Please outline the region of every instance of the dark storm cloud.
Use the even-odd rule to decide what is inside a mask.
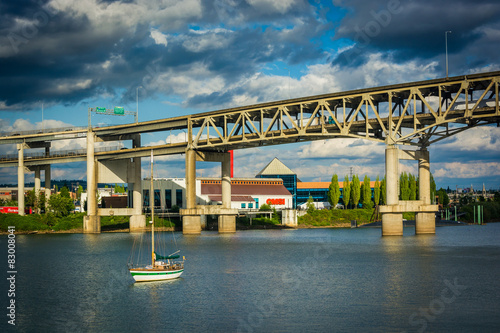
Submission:
[[[267,62],[286,60],[295,63],[323,56],[320,48],[307,46],[308,41],[320,34],[323,24],[315,18],[314,10],[305,1],[297,1],[292,7],[272,7],[271,3],[257,2],[257,6],[250,6],[247,1],[202,1],[201,16],[190,13],[179,15],[171,20],[156,18],[148,22],[148,15],[154,16],[158,10],[147,7],[145,17],[121,17],[112,24],[107,24],[108,16],[100,22],[79,8],[63,9],[54,7],[47,1],[21,1],[0,3],[0,91],[0,99],[10,110],[28,108],[37,102],[72,104],[105,92],[115,96],[117,89],[126,89],[121,99],[130,100],[134,99],[136,87],[166,72],[174,75],[197,61],[206,64],[208,69],[230,82],[234,82]],[[216,26],[232,26],[223,37],[233,39],[223,48],[212,47],[198,51],[188,44],[210,37],[210,33],[197,35],[196,30],[213,30]],[[96,10],[106,10],[107,6],[116,5],[127,14],[127,6],[138,6],[133,1],[101,1],[96,4]],[[168,37],[168,45],[156,44],[150,33],[154,28]],[[151,83],[146,93],[152,95],[159,91],[168,94],[175,90],[164,85],[153,90]],[[295,29],[287,35],[285,29]]]
[[[483,65],[496,60],[499,49],[498,40],[493,40],[487,33],[488,29],[496,30],[498,35],[498,24],[500,20],[500,2],[491,0],[487,1],[449,0],[438,1],[426,0],[421,1],[401,0],[386,0],[370,1],[355,0],[351,1],[335,1],[337,5],[348,8],[349,12],[342,21],[336,32],[335,39],[348,38],[358,43],[353,49],[338,57],[336,63],[356,65],[357,57],[366,52],[392,52],[396,61],[415,59],[429,60],[445,53],[445,31],[453,31],[448,36],[448,51],[451,56],[460,55],[461,66],[466,67],[466,56],[472,57],[476,54],[481,54],[482,61],[476,65]],[[497,54],[484,54],[484,48],[494,49]]]

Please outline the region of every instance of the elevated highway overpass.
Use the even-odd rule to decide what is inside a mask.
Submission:
[[[223,204],[221,210],[221,216],[228,226],[227,230],[232,232],[234,219],[230,208],[230,184],[227,151],[237,149],[336,138],[359,138],[386,143],[387,205],[381,208],[383,215],[383,235],[402,234],[402,211],[417,211],[417,233],[434,232],[433,212],[438,208],[430,204],[428,146],[439,141],[473,127],[500,123],[499,94],[500,72],[484,73],[400,84],[305,97],[131,124],[94,128],[78,128],[50,133],[5,133],[0,139],[0,144],[17,144],[18,156],[0,158],[0,167],[18,167],[18,183],[23,185],[25,166],[35,171],[45,167],[46,182],[50,175],[50,164],[87,160],[87,179],[95,179],[88,183],[90,192],[95,191],[99,177],[99,164],[108,165],[105,169],[114,173],[117,165],[112,162],[128,160],[128,182],[134,184],[134,208],[141,205],[142,195],[138,189],[140,182],[140,159],[150,155],[152,150],[155,156],[186,153],[187,206],[183,213],[184,233],[200,233],[199,216],[205,210],[194,203],[195,189],[196,160],[222,161]],[[419,159],[419,166],[421,197],[416,202],[400,202],[397,197],[397,182],[399,171],[399,159]],[[147,132],[185,131],[186,140],[182,142],[144,147],[140,145],[140,135]],[[87,151],[62,156],[50,151],[50,142],[57,140],[87,139]],[[101,141],[110,142],[132,139],[132,148],[101,151],[95,149],[95,143]],[[89,232],[99,232],[96,205],[89,199]],[[45,148],[45,152],[34,156],[23,152],[30,148]],[[130,215],[138,215],[139,209],[135,208]],[[138,225],[143,224],[142,219],[138,218]]]

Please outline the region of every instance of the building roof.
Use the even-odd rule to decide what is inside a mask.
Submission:
[[[231,192],[232,196],[241,196],[264,195],[286,195],[290,196],[292,194],[281,184],[279,185],[269,185],[265,186],[259,185],[231,185]],[[221,184],[201,184],[201,195],[221,195],[222,191],[222,187]]]
[[[255,200],[250,196],[246,196],[232,195],[231,197],[231,201],[234,202],[255,202]],[[220,202],[222,201],[222,196],[220,195],[210,195],[208,196],[211,201],[215,201]]]
[[[328,189],[331,182],[297,182],[297,189]],[[370,181],[370,187],[373,188],[375,187],[375,181]],[[342,190],[343,188],[343,183],[345,182],[339,181],[339,186]],[[361,185],[364,182],[360,181]]]
[[[295,175],[295,174],[292,170],[282,163],[279,159],[275,157],[272,161],[257,174],[257,176],[264,175]]]

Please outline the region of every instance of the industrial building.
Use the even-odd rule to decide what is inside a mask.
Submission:
[[[266,203],[278,209],[285,209],[296,208],[304,204],[311,196],[316,203],[327,203],[330,182],[302,182],[295,173],[276,157],[253,178],[231,178],[231,209],[248,210],[259,209],[262,204]],[[185,208],[185,195],[186,183],[185,178],[159,178],[153,179],[154,195],[154,205],[156,209],[168,210],[174,207]],[[222,192],[221,179],[197,177],[196,182],[196,205],[220,205],[222,201]],[[146,179],[142,182],[143,188],[143,207],[150,207],[150,179]],[[343,182],[338,182],[342,193],[343,188]],[[375,183],[371,182],[372,191]]]
[[[284,187],[282,179],[242,178],[233,178],[231,181],[231,209],[246,210],[259,209],[262,204],[268,204],[279,209],[293,208],[293,195]],[[154,197],[154,203],[155,209],[167,210],[172,209],[175,205],[179,208],[185,208],[185,195],[186,183],[184,178],[163,178],[161,179],[153,179]],[[216,178],[196,178],[196,205],[218,205],[222,204],[222,187],[221,180]],[[150,207],[150,179],[143,180],[143,189],[144,207]]]

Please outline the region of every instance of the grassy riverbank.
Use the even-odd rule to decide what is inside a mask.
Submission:
[[[7,232],[8,226],[15,226],[16,232],[20,233],[37,232],[83,232],[83,219],[86,213],[79,213],[73,214],[63,217],[57,217],[51,214],[33,214],[22,216],[15,214],[0,214],[0,232]],[[110,231],[129,230],[129,216],[103,216],[101,219],[101,231],[105,232]],[[159,218],[155,218],[155,227],[162,228],[174,228],[179,229],[181,224],[179,219],[168,220]]]
[[[298,217],[298,221],[299,227],[343,227],[350,226],[351,220],[357,220],[358,226],[372,222],[371,220],[373,213],[373,209],[335,209],[333,210],[315,210],[302,216]],[[404,213],[402,217],[409,220],[414,219],[414,213]]]

